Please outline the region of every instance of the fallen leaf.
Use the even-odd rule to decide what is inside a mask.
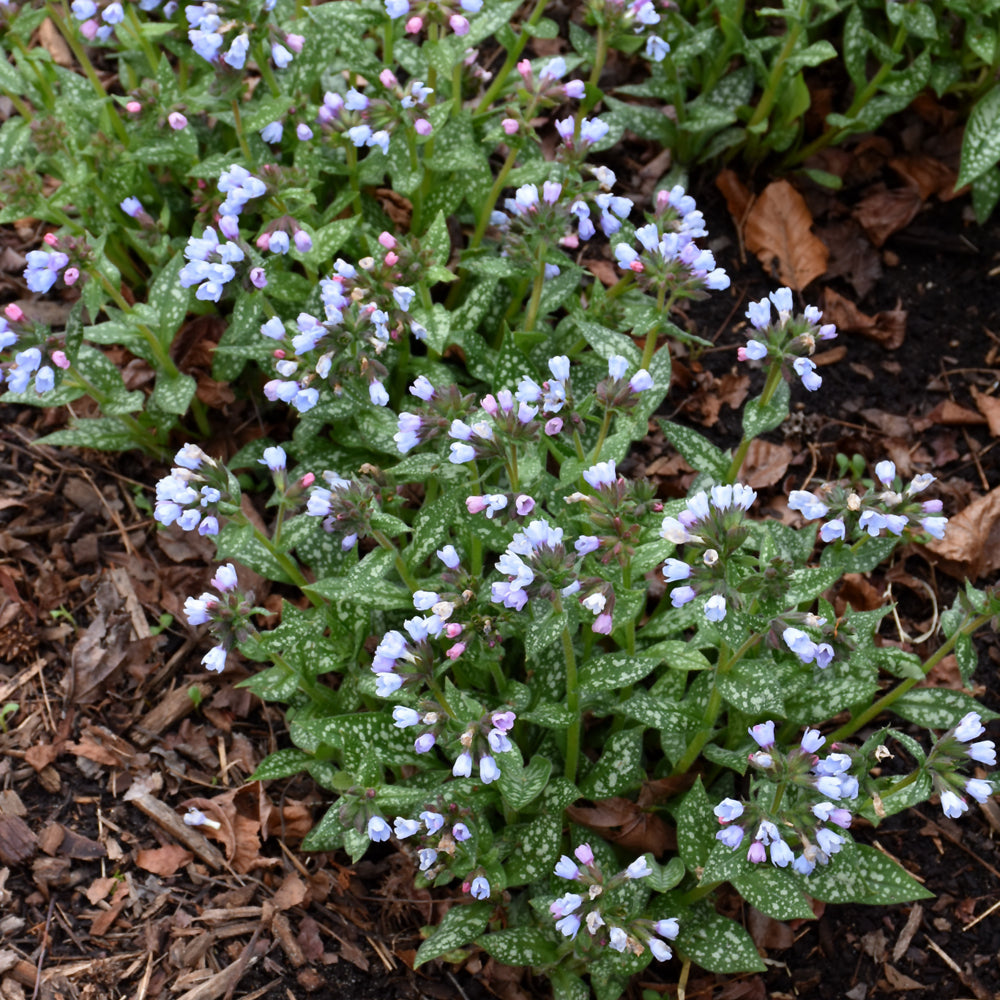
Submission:
[[[927,989],[927,986],[918,982],[895,969],[891,964],[887,963],[884,966],[884,972],[888,983],[893,989],[902,990],[912,990]]]
[[[25,760],[36,772],[40,772],[44,768],[54,762],[58,757],[61,751],[61,747],[49,744],[36,744],[28,748],[25,754]]]
[[[901,346],[905,337],[906,311],[899,308],[880,312],[873,317],[866,315],[852,302],[826,286],[823,291],[823,311],[825,320],[834,324],[841,332],[854,332],[876,341],[889,350],[894,350]]]
[[[86,891],[85,895],[89,902],[93,905],[106,897],[121,881],[111,876],[97,877]]]
[[[783,284],[800,291],[826,271],[829,253],[822,241],[811,232],[812,217],[803,198],[788,181],[781,180],[769,184],[759,196],[749,211],[744,231],[746,247],[757,256],[768,273],[778,278]]]
[[[839,276],[850,283],[859,299],[863,299],[872,291],[883,274],[882,259],[855,219],[844,219],[816,229],[817,236],[823,241],[830,253],[825,278],[829,280]]]
[[[756,946],[760,949],[770,950],[774,949],[778,950],[790,948],[794,941],[794,934],[788,924],[777,920],[757,910],[751,905],[748,909],[747,928]]]
[[[958,514],[950,519],[943,539],[933,539],[925,548],[945,560],[941,568],[960,579],[965,576],[975,580],[1000,568],[1000,486],[986,495],[977,499]]]
[[[890,190],[880,185],[858,203],[852,214],[864,229],[869,238],[876,247],[881,247],[891,235],[905,228],[915,217],[923,204],[924,200],[916,188],[908,186],[903,188]]]
[[[928,413],[926,419],[933,424],[953,426],[986,424],[986,419],[983,415],[960,405],[951,400],[944,400]]]
[[[972,393],[978,409],[986,417],[990,433],[995,437],[1000,437],[1000,398],[990,396],[980,392],[972,386]]]
[[[955,171],[939,160],[922,153],[916,153],[893,158],[889,162],[889,166],[893,169],[911,185],[917,188],[922,199],[926,200],[935,195],[945,202],[955,197],[954,186],[957,175]]]
[[[567,813],[571,820],[598,832],[606,839],[623,847],[638,852],[650,851],[655,856],[661,856],[677,841],[674,833],[659,816],[645,811],[638,804],[623,798],[617,797],[598,801],[593,807],[568,807]]]
[[[163,877],[173,876],[179,870],[192,861],[194,857],[193,853],[178,845],[168,845],[155,849],[137,850],[135,861],[140,868]]]
[[[271,902],[277,910],[284,910],[300,904],[305,900],[308,890],[306,885],[295,872],[288,874],[273,896]]]
[[[769,442],[761,438],[755,438],[750,445],[738,478],[756,489],[773,486],[783,478],[793,457],[793,451],[786,445]]]
[[[38,39],[57,65],[66,68],[72,68],[74,64],[71,50],[51,20],[46,18],[39,27]]]
[[[123,909],[129,897],[129,886],[128,882],[122,882],[112,897],[110,909],[99,913],[92,922],[90,933],[92,937],[100,937],[108,932]]]
[[[717,176],[715,182],[716,187],[724,196],[730,215],[737,229],[742,229],[747,217],[747,213],[754,200],[753,196],[736,172],[726,167]]]

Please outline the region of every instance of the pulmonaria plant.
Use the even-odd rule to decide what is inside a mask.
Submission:
[[[381,0],[310,5],[234,0],[189,4],[72,0],[72,20],[45,6],[83,73],[27,57],[40,12],[29,5],[3,7],[4,88],[13,108],[0,132],[9,167],[1,181],[4,220],[38,219],[45,235],[25,254],[24,293],[69,301],[65,330],[36,323],[30,303],[5,305],[0,323],[0,366],[9,401],[47,406],[94,400],[47,442],[146,452],[164,465],[152,508],[157,530],[198,532],[217,547],[218,569],[183,605],[188,624],[212,636],[199,666],[212,674],[246,669],[249,691],[288,706],[288,745],[264,761],[254,777],[274,781],[305,769],[331,801],[303,846],[360,859],[373,845],[402,852],[444,916],[419,947],[417,965],[470,946],[552,977],[557,996],[615,1000],[651,960],[717,971],[763,967],[744,925],[714,910],[723,883],[775,919],[813,919],[811,900],[901,901],[924,894],[908,873],[867,844],[868,826],[933,796],[955,818],[995,794],[993,715],[966,693],[919,683],[951,653],[967,690],[979,662],[973,636],[1000,614],[998,591],[968,586],[941,616],[942,637],[901,647],[878,632],[888,608],[855,611],[837,586],[844,575],[870,573],[898,547],[943,535],[945,502],[924,496],[935,476],[920,466],[904,481],[886,459],[842,482],[796,484],[780,522],[758,498],[746,460],[754,440],[781,427],[794,392],[808,401],[822,383],[814,357],[836,330],[784,287],[749,305],[737,359],[764,368],[764,389],[744,407],[742,435],[728,450],[661,416],[654,445],[643,444],[672,384],[671,344],[698,340],[673,325],[674,305],[734,294],[694,197],[671,171],[650,193],[615,173],[627,129],[669,138],[673,163],[733,144],[778,144],[789,102],[773,102],[817,52],[819,24],[790,15],[788,45],[759,48],[764,93],[686,95],[711,65],[746,70],[732,30],[658,0],[589,0],[571,23],[516,0]],[[629,849],[585,827],[592,801],[636,813],[656,809],[677,829],[676,848],[641,823]],[[694,470],[690,488],[635,476],[637,446],[663,448],[664,438]],[[640,74],[607,98],[609,50]],[[635,95],[675,104],[677,119],[631,108]],[[240,580],[273,581],[266,615]],[[94,40],[117,62],[113,77],[92,66]],[[245,406],[254,418],[217,432]],[[916,18],[918,5],[893,4],[900,17]],[[210,826],[197,809],[184,822]]]

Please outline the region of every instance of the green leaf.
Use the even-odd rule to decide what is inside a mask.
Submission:
[[[462,507],[462,501],[468,491],[461,483],[447,491],[431,503],[423,505],[415,521],[413,537],[403,550],[407,563],[411,567],[416,567],[431,555],[439,546],[443,546],[448,538],[452,526],[457,523]]]
[[[548,782],[552,768],[551,762],[546,758],[537,755],[533,757],[527,767],[522,767],[522,757],[516,746],[510,751],[496,755],[501,772],[497,784],[504,799],[514,810],[521,811],[540,795]]]
[[[678,885],[686,873],[686,869],[682,860],[674,855],[666,865],[661,865],[653,859],[647,859],[648,866],[652,869],[652,873],[644,879],[644,884],[658,892],[667,892]]]
[[[70,428],[57,431],[39,438],[37,443],[53,446],[60,446],[90,448],[102,451],[125,451],[138,446],[138,442],[120,421],[112,417],[76,419]]]
[[[914,879],[897,863],[873,848],[848,842],[841,852],[833,857],[829,865],[818,868],[804,880],[803,889],[813,897],[829,903],[858,903],[888,905],[932,897],[934,893],[929,892]]]
[[[767,406],[762,406],[759,398],[752,399],[746,405],[743,416],[743,430],[746,437],[755,438],[778,427],[788,416],[788,409],[790,394],[788,383],[782,379]]]
[[[594,800],[618,795],[639,785],[645,776],[645,770],[642,765],[642,728],[633,728],[612,734],[605,744],[601,757],[579,784],[581,794]]]
[[[190,296],[190,289],[180,286],[178,275],[185,262],[183,252],[178,252],[160,271],[149,292],[148,303],[156,312],[159,318],[158,329],[160,342],[166,349],[172,344],[174,337],[187,314]],[[187,411],[186,410],[170,411],[179,413]]]
[[[497,960],[507,965],[526,966],[539,966],[555,963],[558,958],[555,942],[538,929],[525,927],[499,931],[479,938],[475,943]]]
[[[425,233],[420,240],[421,248],[429,254],[431,263],[447,267],[451,252],[451,242],[444,211],[439,211]]]
[[[842,573],[839,567],[803,567],[793,570],[789,578],[789,586],[784,599],[790,607],[811,601],[840,580]]]
[[[694,785],[686,794],[677,812],[677,831],[678,853],[689,871],[704,867],[711,852],[717,843],[714,834],[718,824],[713,811],[713,805],[709,800],[699,775]]]
[[[519,718],[547,728],[565,728],[573,722],[573,715],[565,705],[548,702],[540,702],[531,710],[518,713]]]
[[[510,829],[508,836],[514,848],[503,864],[509,887],[535,881],[550,875],[559,853],[563,824],[562,810],[557,811],[552,810],[539,816],[527,824],[521,824]]]
[[[978,177],[973,183],[972,197],[974,210],[977,222],[984,224],[992,214],[1000,197],[1000,169],[994,167]]]
[[[529,661],[533,660],[546,650],[556,647],[559,643],[563,631],[567,626],[567,616],[565,612],[557,614],[550,610],[547,615],[531,620],[525,632],[525,652]]]
[[[220,561],[233,560],[250,568],[271,580],[286,583],[293,583],[292,579],[274,555],[255,535],[252,525],[231,522],[224,525],[216,539],[217,551],[216,558]]]
[[[661,663],[658,657],[642,656],[631,656],[625,653],[613,653],[591,657],[580,666],[580,676],[579,687],[584,691],[601,693],[623,687],[643,679]]]
[[[1000,157],[1000,84],[996,84],[978,100],[969,117],[963,136],[960,171],[955,185],[957,189],[975,180],[995,165]]]
[[[657,420],[667,439],[695,471],[707,474],[717,481],[725,481],[728,473],[729,461],[721,451],[698,432],[690,428],[661,419]]]
[[[769,659],[741,660],[731,672],[717,678],[717,686],[727,703],[751,718],[775,717],[783,718],[785,714],[784,700],[787,693],[787,678],[777,665]]]
[[[690,727],[691,721],[683,707],[679,704],[655,697],[645,691],[638,691],[616,708],[617,712],[628,718],[642,723],[646,726],[661,731],[684,731]]]
[[[470,943],[483,932],[495,907],[487,901],[479,901],[469,904],[458,904],[451,907],[433,933],[421,945],[414,960],[414,969],[431,960]]]
[[[149,407],[168,414],[182,415],[186,413],[194,396],[197,386],[196,380],[191,376],[178,372],[174,377],[161,372],[156,382],[154,390],[149,399]]]
[[[340,816],[340,804],[334,803],[326,812],[318,824],[312,828],[303,840],[301,847],[303,851],[331,851],[343,846],[345,837],[345,828]]]
[[[715,912],[713,904],[708,901],[702,901],[690,911],[680,924],[680,932],[676,944],[679,953],[707,971],[719,973],[756,972],[764,971],[765,967],[750,936],[741,925]]]
[[[802,880],[790,871],[776,868],[769,864],[756,865],[752,872],[734,881],[733,885],[745,900],[762,912],[778,920],[803,919],[812,919],[816,916],[802,893]]]
[[[891,711],[909,721],[927,728],[944,730],[956,725],[961,718],[970,712],[977,712],[986,721],[1000,717],[998,714],[988,709],[971,696],[959,691],[943,688],[915,688],[905,693],[893,702]]]
[[[270,754],[261,762],[248,780],[253,781],[282,779],[296,774],[305,770],[316,758],[296,748],[292,747],[280,750]]]
[[[314,258],[318,261],[328,261],[340,250],[352,235],[358,224],[358,216],[353,216],[346,219],[335,220],[326,224],[316,232],[312,249],[309,256]]]

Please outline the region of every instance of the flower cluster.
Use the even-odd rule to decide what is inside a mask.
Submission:
[[[67,254],[59,251],[33,250],[26,254],[26,267],[23,275],[28,288],[35,293],[44,294],[51,290],[60,275],[70,262]]]
[[[220,529],[219,514],[234,514],[239,508],[238,485],[222,463],[210,458],[198,445],[186,444],[175,455],[175,466],[168,475],[157,482],[154,519],[166,526],[176,523],[185,531],[196,530],[203,536],[216,536]]]
[[[228,652],[235,643],[243,641],[255,631],[249,621],[251,615],[262,610],[252,606],[253,595],[240,593],[236,570],[233,564],[229,563],[219,567],[211,582],[218,595],[206,591],[197,598],[186,597],[184,609],[189,625],[194,626],[209,623],[218,643],[205,654],[201,661],[208,670],[221,673],[225,668]]]
[[[242,262],[245,258],[244,251],[232,240],[221,243],[214,227],[205,227],[201,238],[190,237],[184,253],[187,262],[178,274],[180,285],[186,289],[197,284],[196,298],[205,301],[219,302],[224,288],[237,275],[233,264]]]
[[[702,214],[696,207],[695,200],[678,185],[670,190],[659,192],[656,204],[657,210],[652,221],[636,230],[636,237],[641,245],[639,250],[626,243],[615,244],[614,253],[620,267],[636,276],[640,286],[655,289],[661,297],[669,296],[671,301],[703,295],[703,289],[723,290],[729,287],[730,280],[724,269],[716,266],[714,255],[709,250],[700,248],[694,240],[707,235]]]
[[[863,532],[877,538],[884,530],[899,537],[908,526],[913,531],[923,531],[939,539],[943,537],[948,518],[939,516],[943,505],[940,499],[919,502],[913,498],[933,483],[936,477],[926,473],[915,476],[905,488],[897,482],[894,462],[883,460],[876,464],[875,475],[880,485],[860,495],[852,486],[837,482],[825,484],[818,493],[796,489],[789,494],[789,508],[798,511],[808,520],[825,519],[831,512],[835,515],[822,526],[818,535],[825,542],[842,541]]]
[[[827,741],[817,730],[807,729],[797,746],[786,752],[775,746],[774,721],[766,721],[747,730],[759,749],[749,755],[749,762],[762,777],[752,784],[750,801],[744,802],[727,797],[713,809],[721,827],[715,838],[735,852],[743,843],[748,832],[753,830],[746,860],[758,864],[769,858],[776,867],[789,867],[803,875],[811,874],[817,864],[826,865],[832,855],[838,853],[847,840],[840,831],[850,828],[853,816],[844,803],[856,799],[860,788],[859,781],[851,772],[857,765],[851,753],[834,752],[821,760],[815,753]],[[796,856],[785,836],[796,837],[802,852]],[[783,788],[784,795],[775,797],[775,788]]]
[[[573,858],[563,854],[553,872],[561,878],[577,884],[578,892],[568,892],[550,904],[549,909],[556,922],[555,926],[565,937],[575,939],[581,928],[585,928],[593,941],[600,946],[608,946],[620,953],[629,952],[640,956],[647,947],[658,961],[668,961],[672,956],[672,950],[666,942],[675,940],[679,932],[679,922],[675,917],[656,921],[627,918],[620,908],[610,902],[613,890],[626,882],[648,876],[652,871],[644,856],[637,859],[624,870],[606,880],[589,844],[583,844],[575,849]]]
[[[14,355],[13,361],[0,368],[0,383],[6,378],[8,392],[25,393],[30,386],[39,394],[44,394],[55,389],[56,376],[52,365],[61,369],[67,369],[71,364],[63,350],[53,350],[47,359],[43,351],[43,346],[26,346]],[[4,309],[4,314],[0,318],[0,352],[19,343],[21,335],[31,332],[32,328],[19,306],[11,302]]]
[[[821,324],[822,312],[814,306],[807,306],[801,315],[792,316],[794,306],[791,288],[783,287],[757,302],[751,302],[745,315],[760,338],[749,339],[745,347],[738,348],[739,360],[761,360],[770,356],[780,363],[790,365],[807,390],[814,391],[820,388],[822,381],[810,356],[815,353],[817,342],[833,339],[837,336],[834,324]],[[777,313],[777,321],[772,321],[772,303]]]
[[[366,537],[371,533],[371,516],[379,510],[379,491],[371,482],[356,479],[346,480],[329,471],[324,471],[321,477],[326,486],[311,485],[306,511],[311,516],[323,518],[323,527],[327,532],[342,534],[341,545],[345,551],[354,547],[359,537]]]
[[[594,536],[582,536],[577,539],[573,551],[568,551],[563,541],[563,529],[551,525],[546,519],[536,519],[516,533],[496,564],[496,568],[506,579],[491,583],[491,598],[493,602],[521,612],[531,596],[560,603],[562,598],[577,596],[582,606],[595,615],[591,630],[600,634],[610,634],[615,597],[611,584],[597,577],[585,578],[578,575],[582,558],[599,547],[599,539]]]
[[[81,24],[80,31],[88,41],[106,41],[111,37],[114,27],[125,19],[125,11],[122,3],[117,0],[99,5],[95,0],[73,0],[70,7],[73,15]],[[176,4],[172,5],[176,10]]]
[[[748,486],[737,483],[732,485],[716,485],[707,493],[702,490],[687,500],[685,509],[676,517],[666,516],[660,530],[661,537],[676,544],[684,544],[701,550],[699,563],[694,565],[676,558],[668,559],[662,571],[667,583],[682,583],[671,591],[671,602],[674,607],[682,607],[700,594],[709,593],[705,606],[705,616],[711,621],[721,621],[727,615],[727,603],[739,598],[729,590],[725,576],[725,561],[740,547],[746,535],[743,516],[756,499],[756,492]]]
[[[386,13],[393,20],[406,17],[405,29],[408,34],[418,34],[428,21],[443,27],[445,23],[458,36],[468,35],[470,28],[469,19],[464,15],[478,13],[482,8],[483,0],[445,0],[384,0]]]
[[[955,727],[947,732],[935,745],[928,757],[927,764],[944,813],[951,818],[958,818],[969,809],[963,792],[983,804],[994,792],[994,781],[965,775],[959,769],[971,761],[991,767],[996,767],[996,746],[993,740],[977,740],[986,732],[978,712],[970,712],[965,715]]]
[[[194,50],[204,60],[215,65],[221,54],[221,63],[233,70],[243,70],[248,56],[258,46],[268,47],[271,60],[278,69],[285,69],[292,61],[295,53],[301,52],[305,41],[303,35],[281,34],[265,15],[275,8],[276,0],[264,0],[252,14],[236,3],[221,1],[204,0],[201,4],[190,4],[185,7],[185,17],[190,26],[188,36]]]

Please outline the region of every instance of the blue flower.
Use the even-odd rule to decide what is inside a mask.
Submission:
[[[485,877],[479,876],[472,880],[470,890],[470,894],[475,898],[479,900],[485,900],[489,898],[491,894],[491,889],[488,881]]]

